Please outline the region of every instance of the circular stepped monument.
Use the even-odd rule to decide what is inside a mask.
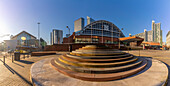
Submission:
[[[31,79],[34,85],[41,86],[93,86],[162,86],[166,83],[168,75],[168,70],[165,64],[155,59],[140,57],[134,56],[128,53],[122,52],[118,50],[109,48],[105,46],[88,45],[86,46],[78,49],[69,53],[59,56],[50,56],[53,58],[49,58],[41,60],[33,64],[31,68]]]
[[[124,78],[128,76],[132,75],[144,69],[147,64],[147,60],[133,56],[133,55],[113,49],[109,49],[108,47],[91,45],[87,45],[87,46],[81,48],[65,55],[63,55],[58,58],[51,61],[52,66],[58,70],[60,72],[71,77],[83,80],[90,81],[107,81],[119,79]]]

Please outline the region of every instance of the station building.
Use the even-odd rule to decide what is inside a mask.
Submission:
[[[104,20],[99,20],[95,21],[95,20],[89,17],[87,17],[87,25],[84,25],[84,17],[83,19],[82,17],[76,20],[75,19],[74,26],[74,31],[72,35],[64,37],[63,40],[63,44],[57,44],[49,45],[45,47],[45,50],[50,51],[66,51],[75,50],[80,48],[86,45],[104,45],[114,49],[127,49],[126,45],[127,46],[139,46],[142,42],[145,39],[138,37],[125,37],[125,36],[122,32],[116,25],[111,22]]]
[[[77,20],[76,21],[74,25],[75,27],[75,32],[69,37],[63,39],[63,43],[65,44],[66,43],[104,43],[117,44],[118,42],[118,38],[120,38],[125,37],[121,30],[114,24],[111,22],[104,20],[99,20],[95,21],[95,20],[89,17],[87,17],[87,25],[84,27],[83,28],[84,24],[84,20],[85,19],[81,18]]]

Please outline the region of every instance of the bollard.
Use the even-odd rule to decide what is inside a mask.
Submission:
[[[5,55],[3,59],[4,61],[4,66],[5,64]]]
[[[12,63],[14,59],[13,56],[12,54],[12,56]]]
[[[24,55],[23,53],[24,57],[23,57],[25,60],[25,53]]]
[[[27,58],[29,58],[29,53],[27,53]]]

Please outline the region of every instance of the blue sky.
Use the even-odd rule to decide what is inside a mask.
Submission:
[[[166,39],[166,35],[167,33],[170,29],[170,1],[168,0],[0,0],[0,36],[4,34],[10,34],[15,35],[20,32],[24,30],[32,34],[37,37],[37,22],[41,23],[40,27],[41,29],[41,37],[46,40],[49,41],[50,36],[50,32],[54,29],[58,29],[63,30],[64,34],[64,35],[69,32],[68,31],[66,27],[67,25],[71,28],[71,32],[75,31],[74,30],[74,21],[79,18],[82,17],[86,18],[86,16],[89,16],[96,20],[105,20],[109,21],[113,23],[120,28],[124,28],[123,32],[127,37],[130,32],[133,35],[139,33],[143,33],[144,29],[151,30],[151,23],[154,19],[156,23],[161,22],[161,28],[163,31],[163,40],[165,43]],[[5,38],[0,38],[0,42],[1,41],[5,39],[9,39],[9,37],[3,37]]]

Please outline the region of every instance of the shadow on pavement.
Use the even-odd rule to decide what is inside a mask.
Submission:
[[[24,66],[14,62],[13,63],[19,66],[24,67]]]
[[[12,73],[17,75],[18,76],[28,84],[31,85],[33,84],[31,82],[27,80],[23,77],[17,72],[11,68],[11,67],[6,64],[3,66],[6,66]]]
[[[152,57],[146,57],[140,56],[143,58],[147,58],[147,66],[142,70],[136,74],[131,76],[132,77],[140,74],[143,73],[149,69],[152,65]]]
[[[170,86],[170,74],[169,76],[170,72],[170,66],[166,63],[162,61],[160,62],[162,62],[167,66],[168,70],[168,78],[166,83],[167,85],[165,86]]]
[[[12,73],[17,75],[18,76],[28,84],[32,86],[32,83],[31,82],[27,80],[17,72],[8,65],[5,63],[4,66]],[[1,59],[0,60],[3,62]]]
[[[143,58],[147,58],[147,63],[146,67],[139,72],[135,74],[128,77],[122,78],[124,79],[133,77],[143,73],[149,69],[152,65],[152,57],[148,57],[140,56]],[[117,80],[121,80],[123,79],[119,79]],[[116,81],[116,80],[115,79],[115,81]]]
[[[33,64],[34,62],[24,60],[20,60],[16,62],[21,62],[27,64]]]

